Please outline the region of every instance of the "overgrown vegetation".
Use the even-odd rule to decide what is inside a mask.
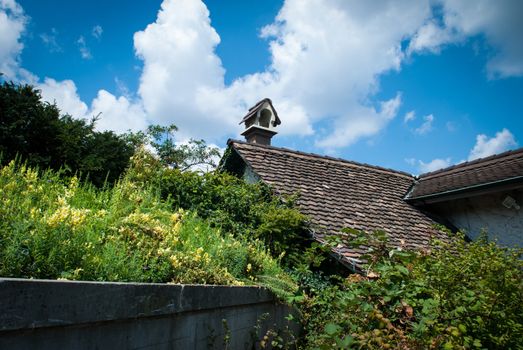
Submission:
[[[295,208],[295,198],[277,198],[265,184],[248,184],[233,176],[220,172],[194,172],[186,170],[204,164],[212,165],[218,151],[206,147],[205,142],[192,140],[186,145],[177,145],[171,137],[176,127],[151,126],[148,131],[120,136],[94,131],[94,124],[60,115],[56,106],[42,102],[39,93],[31,87],[4,83],[0,90],[0,149],[4,164],[0,171],[0,276],[84,280],[233,284],[256,284],[268,287],[284,300],[298,307],[305,333],[297,342],[271,328],[259,341],[259,346],[331,349],[336,348],[363,349],[523,349],[523,271],[522,250],[501,248],[485,238],[467,244],[460,233],[447,242],[435,241],[427,251],[413,252],[390,246],[384,232],[366,233],[347,230],[350,240],[342,243],[368,249],[366,273],[344,277],[329,274],[323,269],[330,248],[310,241],[307,218]],[[145,145],[151,146],[157,155],[147,152]],[[339,239],[333,239],[331,245],[340,244]]]
[[[372,263],[366,266],[367,276],[355,274],[307,295],[302,304],[307,330],[307,346],[328,349],[334,348],[383,349],[523,349],[523,271],[522,250],[502,248],[493,242],[488,242],[485,235],[482,239],[470,243],[466,242],[462,234],[454,235],[448,242],[434,241],[428,251],[414,252],[390,247],[383,232],[368,234],[347,230],[355,239],[347,243],[357,246],[364,245],[371,248],[366,258]]]
[[[29,85],[18,85],[11,82],[3,82],[0,86],[0,164],[5,164],[16,158],[21,159],[30,166],[48,169],[60,170],[63,175],[71,176],[75,175],[84,180],[88,180],[96,186],[101,187],[106,183],[113,184],[120,178],[129,165],[129,159],[140,146],[147,145],[154,149],[161,163],[165,166],[182,170],[192,169],[198,166],[214,167],[220,153],[216,147],[208,147],[204,141],[191,139],[184,143],[176,144],[173,139],[173,134],[178,128],[174,125],[167,126],[151,125],[144,131],[128,132],[119,136],[110,131],[97,131],[95,127],[98,116],[94,116],[90,121],[79,119],[67,114],[62,114],[56,105],[43,101],[39,90]]]
[[[276,259],[272,258],[261,241],[243,239],[212,226],[193,211],[186,211],[181,208],[173,209],[173,201],[160,199],[160,191],[150,185],[136,180],[136,171],[142,158],[138,157],[126,176],[113,187],[100,190],[87,183],[80,183],[76,177],[66,181],[53,171],[39,172],[32,168],[17,165],[14,161],[0,170],[0,275],[6,277],[49,278],[62,278],[80,280],[131,281],[158,282],[233,284],[254,283],[259,275],[287,281],[289,286],[293,286]]]

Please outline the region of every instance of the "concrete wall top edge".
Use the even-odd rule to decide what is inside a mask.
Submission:
[[[9,278],[0,278],[0,332],[21,329],[47,327],[72,324],[100,322],[114,320],[153,317],[170,314],[263,303],[271,303],[276,301],[274,295],[266,289],[253,286],[242,287],[238,286],[190,285],[106,282],[23,279]]]

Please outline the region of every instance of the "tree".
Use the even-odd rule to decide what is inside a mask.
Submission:
[[[40,91],[29,85],[17,85],[11,82],[4,82],[0,87],[0,147],[1,161],[6,162],[18,156],[30,165],[42,168],[62,169],[67,173],[78,173],[88,178],[97,186],[103,185],[106,180],[111,183],[117,180],[128,165],[129,159],[134,152],[135,146],[127,137],[117,135],[110,131],[100,132],[95,130],[96,117],[89,121],[74,118],[67,114],[61,115],[57,105],[42,101]]]
[[[145,133],[141,134],[144,143],[147,143],[154,148],[161,162],[166,166],[184,171],[189,170],[197,170],[199,166],[205,166],[216,167],[216,161],[221,155],[219,149],[215,147],[209,147],[204,140],[196,140],[191,138],[187,143],[178,143],[174,142],[174,133],[179,129],[173,124],[168,126],[150,125]]]
[[[16,85],[5,82],[0,87],[0,153],[4,161],[11,160],[18,154],[35,165],[47,168],[51,162],[52,155],[56,153],[58,144],[59,116],[59,111],[57,107],[48,103],[42,102],[39,92],[29,85]]]

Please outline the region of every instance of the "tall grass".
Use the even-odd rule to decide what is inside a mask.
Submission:
[[[257,282],[257,275],[270,276],[279,279],[288,280],[278,262],[270,256],[261,242],[244,240],[221,232],[193,213],[180,210],[173,212],[172,203],[161,200],[159,191],[152,186],[133,180],[132,176],[123,177],[113,188],[97,189],[88,184],[80,183],[76,177],[66,180],[61,179],[56,172],[42,171],[12,162],[0,170],[0,276],[11,277],[87,280],[188,283],[230,284],[237,285]]]

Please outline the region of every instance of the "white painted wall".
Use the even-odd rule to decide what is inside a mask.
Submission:
[[[523,189],[501,193],[478,196],[430,205],[430,210],[447,219],[456,227],[465,231],[471,239],[476,239],[482,230],[486,230],[490,239],[496,239],[500,245],[507,246],[516,246],[523,247]],[[508,195],[512,196],[521,207],[521,209],[508,209],[502,205],[503,199]]]

